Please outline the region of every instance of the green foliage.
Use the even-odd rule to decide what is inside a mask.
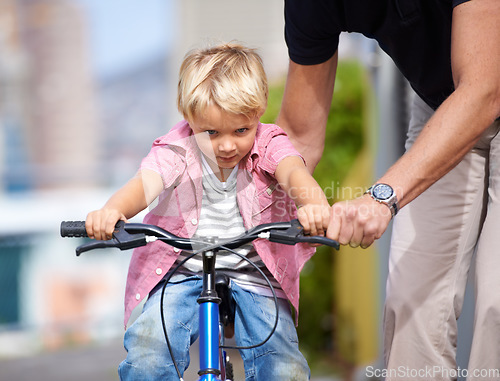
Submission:
[[[366,76],[365,69],[358,63],[353,61],[339,62],[334,94],[326,129],[325,146],[322,158],[315,171],[314,175],[319,184],[327,191],[330,187],[337,188],[349,170],[363,143],[363,105],[366,88]],[[336,191],[327,195],[331,203],[337,198]]]
[[[274,84],[270,84],[269,90],[268,103],[267,108],[264,114],[261,118],[262,123],[274,123],[277,117],[280,110],[282,97],[283,97],[285,84],[284,81],[282,81]]]
[[[363,143],[363,115],[365,91],[367,91],[366,71],[360,63],[353,61],[344,61],[339,63],[336,80],[335,89],[326,131],[325,147],[322,159],[316,168],[314,176],[325,192],[331,204],[338,197],[338,190],[343,179],[348,172]],[[332,277],[334,263],[333,258],[334,253],[327,247],[319,247],[316,254],[306,265],[301,274],[301,290],[299,324],[298,331],[302,350],[312,367],[319,368],[326,357],[332,358],[335,354],[335,344],[333,340],[333,331],[335,327],[335,320],[334,291]],[[284,89],[284,84],[278,84],[270,88],[268,108],[261,121],[270,123],[274,122],[278,114]]]

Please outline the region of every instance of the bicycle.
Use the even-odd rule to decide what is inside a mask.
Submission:
[[[302,242],[326,245],[339,249],[339,243],[326,237],[304,235],[303,229],[298,220],[294,220],[287,222],[269,223],[256,226],[237,237],[219,242],[214,238],[202,243],[207,245],[194,252],[191,239],[179,237],[157,226],[139,223],[126,223],[119,221],[116,226],[112,239],[105,241],[95,241],[83,244],[76,248],[77,257],[84,252],[100,248],[107,248],[111,247],[126,250],[142,246],[154,241],[159,240],[182,250],[192,251],[186,258],[173,269],[165,281],[162,291],[161,300],[162,304],[165,288],[170,278],[178,268],[191,258],[201,253],[203,261],[203,272],[202,276],[203,286],[202,291],[198,299],[199,307],[199,346],[200,352],[198,381],[229,381],[233,379],[232,372],[232,366],[226,355],[225,349],[247,349],[256,347],[265,343],[272,335],[277,327],[279,316],[279,311],[276,293],[270,281],[258,267],[245,257],[233,250],[258,238],[282,244],[291,245]],[[272,292],[276,308],[276,313],[274,325],[268,336],[260,343],[245,347],[236,347],[226,346],[224,340],[225,336],[224,328],[232,323],[232,314],[227,290],[228,280],[223,278],[216,278],[215,263],[218,250],[226,250],[238,256],[253,265],[266,280]],[[61,226],[61,237],[87,237],[84,221],[62,221]],[[163,303],[160,308],[165,339],[180,381],[183,380],[172,353],[170,344],[164,322]]]

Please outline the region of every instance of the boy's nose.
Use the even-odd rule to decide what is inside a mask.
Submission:
[[[219,150],[225,152],[229,152],[234,150],[235,149],[235,145],[232,139],[225,139],[221,141],[219,145]]]

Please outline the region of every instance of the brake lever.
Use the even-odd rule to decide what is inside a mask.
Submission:
[[[98,240],[94,241],[81,245],[76,248],[76,256],[80,256],[83,252],[90,251],[95,249],[111,247],[116,247],[117,241],[114,239],[113,239],[105,241],[103,240]]]
[[[82,253],[88,251],[100,248],[118,248],[121,250],[126,250],[147,245],[146,235],[144,233],[132,234],[128,233],[125,229],[125,221],[118,221],[115,227],[115,230],[113,234],[113,238],[109,240],[99,240],[81,245],[76,248],[76,255],[78,256]]]
[[[338,242],[325,237],[317,236],[308,236],[304,235],[303,227],[298,220],[299,219],[295,219],[290,221],[290,227],[285,230],[281,230],[271,229],[270,234],[269,241],[289,245],[294,245],[301,242],[316,243],[329,246],[334,248],[338,250],[340,246]]]

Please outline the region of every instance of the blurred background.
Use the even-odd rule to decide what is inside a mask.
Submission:
[[[0,0],[0,380],[117,380],[116,367],[123,358],[123,296],[130,252],[96,251],[77,258],[73,250],[82,241],[59,238],[59,225],[62,220],[84,220],[88,212],[101,207],[110,195],[133,175],[156,137],[164,134],[180,117],[175,106],[177,75],[181,59],[189,49],[232,39],[256,48],[263,58],[271,86],[269,108],[262,120],[273,122],[280,105],[288,59],[283,34],[283,5],[282,1],[174,0]],[[406,128],[408,102],[412,93],[398,71],[374,43],[356,34],[341,35],[339,71],[328,129],[326,153],[315,174],[331,202],[357,196],[401,154]],[[360,251],[344,247],[338,254],[322,248],[303,270],[299,330],[301,347],[311,364],[314,380],[367,380],[366,366],[381,367],[380,323],[387,259],[389,231],[373,249]]]

